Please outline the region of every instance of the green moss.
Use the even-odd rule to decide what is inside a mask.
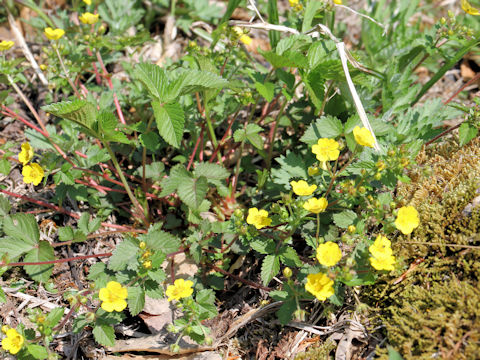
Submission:
[[[404,203],[415,206],[420,214],[421,224],[411,236],[399,236],[394,243],[394,251],[410,270],[406,277],[396,283],[394,278],[386,278],[384,283],[366,289],[364,298],[368,303],[376,306],[376,313],[372,316],[373,320],[380,320],[385,327],[389,343],[399,351],[405,359],[480,359],[480,263],[479,259],[480,251],[480,205],[466,212],[465,208],[479,194],[480,182],[480,140],[476,139],[468,146],[453,153],[451,144],[440,147],[435,154],[422,153],[418,158],[419,166],[409,175],[414,180],[411,184],[403,185],[398,189],[398,196],[404,199]],[[381,359],[388,359],[387,350],[377,349]]]
[[[306,352],[298,354],[295,358],[295,360],[327,360],[331,359],[330,355],[329,355],[331,351],[335,349],[337,345],[333,340],[327,340],[318,346],[310,347]]]

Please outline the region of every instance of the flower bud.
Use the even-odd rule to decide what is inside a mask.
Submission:
[[[91,312],[88,312],[85,316],[88,321],[92,322],[94,321],[96,316],[95,313]]]
[[[286,267],[283,269],[283,273],[284,277],[288,279],[291,278],[291,277],[293,273],[291,269],[292,268]]]
[[[144,268],[148,270],[152,268],[152,262],[151,260],[147,260],[143,262],[142,265]]]
[[[142,241],[139,243],[139,248],[142,249],[142,250],[146,248],[146,242]]]
[[[240,218],[238,219],[242,219],[244,218],[244,214],[242,210],[240,209],[235,209],[234,213],[235,217]]]
[[[358,191],[360,194],[364,194],[366,192],[366,188],[364,186],[360,186],[358,189]]]
[[[449,18],[454,18],[455,17],[454,13],[450,10],[448,10],[448,14],[447,12]]]
[[[349,225],[347,229],[347,231],[351,234],[355,233],[356,231],[356,226],[354,225]]]
[[[376,180],[380,180],[382,178],[382,174],[379,172],[378,172],[374,175],[374,179]]]
[[[205,339],[205,341],[206,345],[207,345],[209,346],[213,344],[213,339],[211,337],[207,336]]]
[[[440,24],[445,25],[446,23],[446,18],[444,17],[443,16],[440,20]]]

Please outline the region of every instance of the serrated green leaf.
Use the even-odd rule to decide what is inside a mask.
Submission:
[[[238,129],[234,132],[233,137],[235,142],[243,142],[246,138],[246,133],[244,129]]]
[[[285,301],[289,295],[287,291],[277,290],[275,290],[268,293],[269,296],[276,301]]]
[[[179,147],[183,134],[185,117],[184,119],[184,113],[182,107],[177,103],[165,104],[164,106],[159,100],[153,100],[151,104],[153,109],[159,133],[167,143],[177,148]]]
[[[47,316],[46,320],[46,324],[51,327],[53,327],[58,324],[61,319],[63,316],[65,309],[61,307],[53,308]]]
[[[123,132],[119,131],[118,129],[121,125],[116,118],[113,113],[103,112],[97,116],[98,131],[97,132],[103,141],[116,142],[127,144],[131,143],[130,141]]]
[[[270,254],[274,252],[275,250],[276,245],[274,240],[273,239],[269,239],[257,238],[249,243],[250,247],[256,251],[262,254]]]
[[[154,152],[160,149],[161,144],[159,135],[155,132],[151,131],[149,132],[144,134],[140,134],[139,139],[142,145],[146,147],[150,151]]]
[[[209,180],[222,180],[226,178],[230,175],[230,172],[228,171],[222,166],[218,164],[211,163],[205,162],[200,163],[195,163],[195,168],[194,172],[197,177],[204,176]]]
[[[317,119],[317,121],[309,126],[300,140],[308,145],[312,145],[317,143],[318,139],[323,138],[335,138],[342,134],[343,130],[343,126],[340,120],[335,117],[329,116],[322,116],[321,118]]]
[[[38,360],[43,360],[47,358],[48,357],[48,353],[46,348],[44,346],[33,344],[29,344],[28,346],[27,344],[27,349],[28,353]]]
[[[72,240],[74,236],[74,232],[72,228],[70,227],[61,227],[57,229],[58,236],[60,241],[65,242],[63,241],[68,241]]]
[[[23,254],[31,250],[34,246],[31,245],[23,241],[10,237],[4,237],[0,239],[0,257],[8,254],[9,261],[15,259],[19,257]]]
[[[187,69],[182,71],[178,78],[172,82],[168,89],[168,93],[165,102],[176,101],[179,96],[195,92],[199,92],[210,89],[220,89],[226,86],[228,82],[220,76],[210,71]]]
[[[472,126],[465,122],[460,125],[459,130],[459,146],[463,146],[468,143],[477,136],[478,132],[478,129]]]
[[[11,170],[11,166],[10,163],[7,158],[4,158],[0,159],[0,173],[6,175],[8,175],[9,174]]]
[[[183,178],[178,187],[178,195],[183,202],[189,207],[193,209],[198,209],[205,198],[208,190],[208,182],[206,176],[201,176],[198,178]]]
[[[96,106],[84,100],[77,100],[72,101],[66,101],[52,104],[42,107],[43,110],[59,117],[72,121],[81,126],[91,135],[97,137],[97,132],[93,130],[96,120]]]
[[[92,332],[94,336],[95,340],[95,341],[104,346],[113,346],[115,343],[115,336],[113,327],[108,325],[98,325],[94,327]]]
[[[154,231],[149,231],[145,238],[145,241],[148,247],[152,249],[157,251],[161,251],[165,254],[173,253],[179,250],[181,244],[179,239],[173,235],[169,233],[165,232],[161,230],[156,230]]]
[[[261,278],[265,287],[271,281],[273,277],[277,275],[280,269],[280,261],[279,256],[275,255],[267,255],[263,261],[261,268]]]
[[[346,210],[339,213],[333,214],[333,220],[335,224],[336,225],[341,228],[346,228],[350,225],[352,225],[354,221],[357,217],[357,214],[351,210]]]
[[[260,49],[259,53],[275,68],[292,67],[300,68],[304,68],[308,66],[307,58],[301,52],[291,51],[285,51],[282,55],[278,55],[275,51],[261,51]]]
[[[256,88],[259,94],[267,100],[267,102],[271,102],[273,100],[274,94],[275,85],[272,83],[268,82],[264,84],[256,81],[255,85],[255,89]]]
[[[245,131],[247,140],[256,148],[260,150],[263,150],[264,144],[263,138],[258,134],[259,132],[263,131],[263,128],[255,124],[248,124]]]
[[[287,266],[292,267],[298,267],[302,265],[302,263],[296,251],[292,247],[288,246],[283,246],[280,250],[279,254],[281,262]]]
[[[165,281],[166,277],[165,271],[163,269],[159,269],[157,270],[148,272],[148,277],[149,277],[158,284],[162,284]]]
[[[290,299],[286,301],[285,301],[280,308],[276,313],[277,316],[280,322],[280,323],[284,325],[289,323],[292,320],[293,314],[297,309],[297,305],[296,304],[295,299]]]
[[[128,287],[128,296],[127,298],[128,308],[131,315],[134,316],[141,312],[143,310],[145,303],[145,293],[144,291],[141,287],[137,286],[135,287]]]
[[[24,260],[26,262],[37,262],[50,261],[55,260],[54,251],[51,245],[46,241],[39,241],[38,246],[31,250],[25,255]],[[42,281],[45,282],[49,279],[53,271],[53,264],[46,264],[42,265],[24,266],[25,271],[32,277],[32,279],[38,282]]]
[[[109,260],[108,268],[115,271],[125,270],[130,263],[138,263],[137,259],[137,255],[139,248],[137,244],[132,240],[127,237],[124,241],[117,245],[112,255]]]
[[[196,300],[199,310],[201,320],[212,318],[216,316],[218,312],[214,304],[215,300],[215,295],[212,289],[203,289],[198,292],[196,296]]]
[[[31,214],[27,214],[19,213],[5,217],[3,226],[3,230],[5,234],[9,236],[22,241],[29,245],[34,246],[37,244],[40,237],[39,228],[34,216]]]
[[[135,68],[134,72],[134,76],[143,83],[146,87],[150,95],[155,98],[163,102],[165,98],[167,92],[168,84],[168,80],[165,73],[164,69],[156,65],[148,63],[139,63]]]

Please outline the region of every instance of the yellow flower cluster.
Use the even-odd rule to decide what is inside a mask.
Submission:
[[[34,155],[33,149],[28,142],[21,144],[21,151],[18,156],[19,161],[22,163],[23,167],[22,171],[23,179],[24,183],[32,183],[36,186],[41,182],[44,176],[44,170],[39,164],[35,163],[28,164],[32,159]]]
[[[85,12],[87,13],[83,13],[79,18],[80,21],[85,24],[91,25],[97,23],[99,20],[99,14],[93,14],[89,12]]]
[[[4,51],[9,50],[12,46],[13,48],[14,42],[12,41],[8,41],[4,40],[0,42],[0,51]]]
[[[115,281],[111,281],[107,283],[106,288],[101,288],[99,292],[99,298],[102,302],[101,307],[104,311],[109,312],[115,311],[120,312],[124,310],[127,306],[126,299],[128,295],[128,290],[119,283]]]
[[[333,280],[329,278],[326,274],[322,273],[318,273],[316,274],[309,274],[307,277],[307,282],[305,286],[305,289],[316,297],[318,300],[323,301],[330,297],[334,294],[333,284],[334,284]]]
[[[369,251],[372,256],[369,260],[372,266],[377,270],[387,270],[389,271],[394,270],[395,258],[392,254],[391,243],[386,237],[382,235],[378,235],[373,245],[369,246]]]
[[[60,39],[60,38],[64,36],[65,32],[64,30],[60,28],[54,29],[50,28],[52,27],[48,27],[44,29],[44,33],[46,37],[50,40],[54,40],[56,41]]]
[[[400,208],[398,212],[397,218],[394,223],[397,228],[404,234],[410,234],[415,228],[419,226],[419,218],[417,210],[412,206],[405,206]]]
[[[4,332],[6,336],[2,341],[2,347],[5,351],[9,351],[11,355],[17,354],[21,349],[24,343],[24,339],[22,335],[18,333],[16,329],[10,328],[7,326],[2,326],[2,332]]]
[[[260,229],[266,226],[270,225],[272,220],[268,217],[268,212],[265,210],[258,210],[255,206],[254,208],[250,208],[248,214],[247,219],[247,223],[253,225],[258,229]]]
[[[166,294],[168,297],[168,301],[177,300],[191,296],[193,293],[193,282],[189,280],[179,279],[175,280],[175,281],[173,285],[169,285],[166,290]]]
[[[317,249],[316,256],[320,264],[328,267],[335,266],[339,262],[342,257],[342,253],[337,243],[329,241],[320,245]]]

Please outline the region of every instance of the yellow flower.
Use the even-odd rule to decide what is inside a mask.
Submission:
[[[330,241],[329,241],[318,246],[316,256],[320,264],[329,267],[336,265],[340,261],[342,254],[338,244]]]
[[[24,183],[33,183],[35,186],[39,184],[42,180],[44,176],[44,171],[40,165],[36,163],[32,163],[32,164],[24,166],[22,170],[23,179]]]
[[[193,282],[189,280],[185,281],[184,279],[179,279],[175,280],[174,285],[169,285],[166,290],[166,294],[168,297],[168,301],[177,300],[191,296],[193,293]]]
[[[342,5],[342,0],[333,0],[334,4],[338,5]]]
[[[353,130],[354,137],[356,142],[360,145],[362,146],[373,147],[375,142],[372,134],[368,129],[364,127],[360,128],[359,126],[356,126]]]
[[[14,42],[12,41],[8,41],[4,40],[0,42],[0,51],[5,51],[10,49],[14,44]]]
[[[11,327],[7,325],[3,325],[1,328],[1,330],[5,335],[7,332],[10,328]]]
[[[83,0],[84,3],[88,5],[91,5],[92,1],[90,0]]]
[[[463,10],[467,13],[471,15],[480,15],[480,10],[476,8],[471,6],[471,4],[466,0],[461,0],[461,6]]]
[[[377,270],[394,270],[395,258],[392,254],[391,243],[386,237],[382,235],[378,235],[374,243],[369,247],[369,251],[372,256],[369,260],[372,266]]]
[[[290,184],[292,186],[293,192],[297,195],[302,196],[306,196],[310,195],[317,189],[317,185],[311,185],[309,186],[307,182],[303,180],[299,180],[301,181],[291,181]]]
[[[319,172],[319,171],[318,167],[314,166],[316,167],[311,166],[313,167],[309,167],[307,171],[308,171],[308,175],[310,176],[314,176],[318,174]]]
[[[26,142],[21,145],[21,151],[18,156],[19,161],[25,166],[33,157],[34,156],[34,152],[33,149],[28,142]]]
[[[339,147],[339,143],[333,139],[327,138],[320,138],[316,144],[312,146],[312,153],[316,154],[316,158],[320,161],[332,161],[337,160],[340,153]]]
[[[322,273],[318,273],[316,274],[309,274],[307,277],[307,282],[305,286],[305,289],[316,297],[318,300],[323,301],[332,296],[334,293],[333,285],[334,283],[328,276]]]
[[[289,3],[291,7],[294,7],[299,4],[299,0],[289,0]]]
[[[83,13],[79,18],[79,19],[82,23],[91,25],[97,23],[99,19],[99,14],[93,14],[89,12],[85,12],[87,13]]]
[[[248,46],[249,45],[253,42],[252,38],[245,34],[241,28],[236,26],[232,28],[238,37],[239,41],[243,43]]]
[[[247,220],[246,220],[248,224],[252,224],[253,225],[258,229],[260,229],[266,226],[270,225],[272,220],[268,217],[268,212],[265,210],[258,210],[258,209],[254,207],[255,208],[250,208],[248,213]]]
[[[5,351],[9,351],[13,355],[18,353],[22,347],[24,342],[24,340],[23,336],[18,333],[16,329],[11,328],[7,330],[6,331],[6,336],[7,337],[2,340],[2,347]]]
[[[316,198],[311,198],[306,201],[303,206],[305,209],[313,213],[317,214],[321,212],[324,212],[328,205],[328,202],[326,198],[323,197],[318,199]]]
[[[412,206],[401,207],[398,212],[397,218],[395,221],[395,226],[404,234],[410,234],[415,228],[419,226],[419,219],[417,210]]]
[[[127,302],[125,300],[128,295],[128,290],[119,283],[115,281],[109,281],[105,288],[101,288],[99,292],[99,298],[102,302],[101,307],[104,311],[109,312],[115,311],[120,312],[124,310],[127,306]]]
[[[55,29],[50,28],[52,27],[48,27],[44,29],[44,33],[46,37],[50,40],[59,40],[65,33],[65,31],[64,30],[59,28]]]

